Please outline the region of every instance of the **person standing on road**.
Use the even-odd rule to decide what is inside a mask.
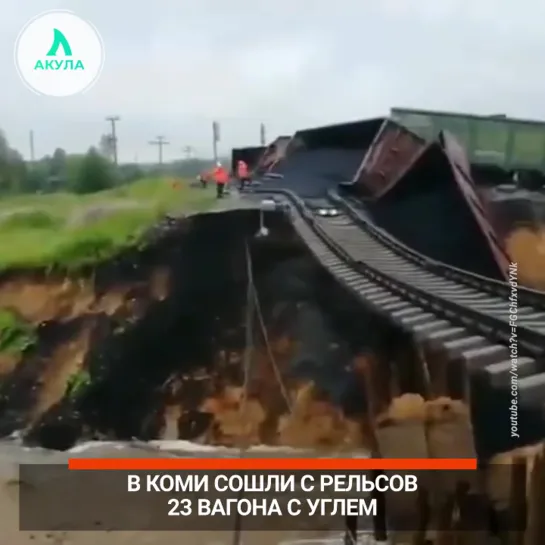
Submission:
[[[213,171],[213,178],[216,184],[217,194],[218,199],[224,197],[225,188],[229,180],[229,175],[227,171],[220,162],[217,162],[216,166]]]
[[[210,172],[204,171],[199,174],[198,179],[200,182],[202,188],[205,190],[208,184],[209,173]]]
[[[242,191],[246,185],[250,183],[249,170],[247,163],[240,159],[237,163],[237,170],[236,174],[239,181],[239,189]]]

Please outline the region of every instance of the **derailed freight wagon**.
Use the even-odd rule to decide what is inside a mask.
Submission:
[[[304,197],[323,197],[328,189],[335,188],[338,184],[352,181],[364,157],[366,152],[383,120],[373,119],[311,128],[297,131],[290,140],[283,155],[273,163],[267,174],[278,180],[282,180],[282,184]]]
[[[274,165],[284,157],[288,145],[291,140],[292,136],[280,136],[268,145],[262,154],[254,168],[252,169],[255,175],[260,176],[269,172]]]
[[[231,171],[235,174],[238,161],[244,161],[248,166],[250,171],[254,170],[258,164],[260,159],[267,148],[264,146],[253,146],[255,147],[235,148],[232,149],[231,158]]]
[[[392,108],[390,118],[428,141],[433,141],[442,130],[451,133],[465,149],[477,182],[485,184],[490,183],[495,184],[504,183],[513,179],[513,173],[517,173],[515,179],[524,185],[537,188],[543,186],[545,181],[545,121],[510,118],[503,114],[486,116],[462,113],[425,110],[405,108]]]

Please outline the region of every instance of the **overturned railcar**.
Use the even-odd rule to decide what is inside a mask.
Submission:
[[[508,273],[509,260],[503,245],[492,226],[487,210],[480,198],[471,175],[469,162],[463,149],[452,135],[441,132],[437,140],[427,143],[417,136],[411,138],[410,133],[400,132],[394,129],[382,132],[373,144],[373,149],[368,153],[357,181],[366,196],[372,195],[367,204],[371,215],[378,224],[408,246],[429,257],[458,268],[471,271],[492,278],[505,279]]]
[[[376,119],[361,120],[300,130],[296,132],[289,147],[288,153],[298,150],[331,149],[340,149],[364,151],[368,148],[384,120],[383,118],[374,118]]]
[[[287,147],[284,157],[273,166],[273,171],[283,171],[298,170],[296,162],[304,157],[311,157],[309,153],[314,156],[324,158],[320,161],[325,167],[329,158],[332,165],[340,163],[343,159],[348,163],[344,169],[343,182],[352,179],[372,141],[384,120],[381,118],[316,127],[297,131],[293,136]]]
[[[517,171],[517,179],[521,185],[536,189],[543,186],[545,181],[545,121],[510,118],[505,115],[484,115],[403,108],[391,108],[391,119],[406,127],[428,142],[434,140],[441,131],[449,132],[459,141],[466,151],[473,170],[473,177],[478,184],[495,185],[505,183],[507,178],[512,179],[513,173]]]
[[[337,184],[351,182],[362,161],[365,154],[383,120],[379,119],[374,119],[313,128],[297,131],[291,139],[283,156],[278,159],[269,170],[269,174],[277,179],[281,179],[283,184],[304,197],[320,197],[326,191]]]
[[[274,165],[285,155],[287,148],[292,137],[290,136],[279,136],[265,148],[253,170],[254,174],[259,176],[269,172]]]
[[[264,146],[253,146],[255,147],[235,148],[232,149],[231,158],[231,171],[236,173],[236,166],[239,161],[244,161],[248,166],[250,170],[254,170],[258,164],[260,159],[267,148]]]
[[[384,119],[376,131],[372,140],[352,181],[355,188],[364,196],[374,200],[379,198],[398,182],[397,181],[411,168],[426,146],[426,141],[415,133],[390,119]]]

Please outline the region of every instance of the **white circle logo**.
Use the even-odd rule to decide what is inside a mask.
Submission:
[[[42,95],[64,97],[84,92],[96,82],[102,71],[105,56],[102,38],[94,26],[71,12],[64,10],[54,10],[43,13],[32,19],[23,27],[15,43],[14,56],[16,68],[23,82],[33,91]]]

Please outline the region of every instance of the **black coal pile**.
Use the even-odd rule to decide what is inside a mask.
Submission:
[[[336,187],[339,183],[351,180],[359,167],[363,158],[363,151],[329,148],[296,152],[277,168],[273,173],[282,175],[282,179],[269,180],[264,183],[264,187],[280,187],[292,190],[304,198],[309,197],[319,197],[325,195],[327,191]]]

